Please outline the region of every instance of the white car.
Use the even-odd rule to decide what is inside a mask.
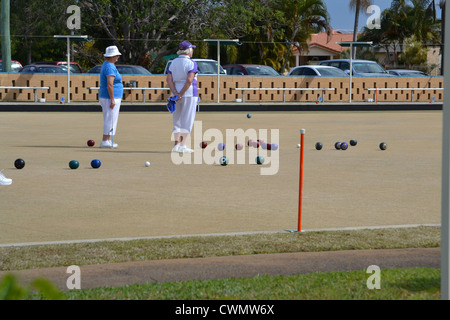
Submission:
[[[22,68],[23,67],[21,63],[15,60],[11,60],[11,72],[19,72]],[[3,63],[1,59],[0,62],[0,72],[3,72]]]
[[[338,68],[329,66],[311,65],[305,65],[301,66],[295,67],[289,71],[288,76],[331,76],[335,77],[338,76],[342,77],[346,77],[348,76],[345,72]]]
[[[217,67],[218,63],[216,60],[208,59],[203,59],[193,58],[192,60],[196,62],[197,64],[198,72],[199,70],[198,75],[217,75]],[[164,72],[164,74],[167,74],[167,71],[172,62],[172,60],[171,60],[167,62]],[[226,75],[226,71],[220,65],[220,74],[222,75]]]
[[[394,75],[389,74],[384,68],[375,61],[367,60],[361,60],[355,59],[357,60],[352,60],[352,65],[353,69],[352,76],[375,77],[394,77]],[[336,67],[342,70],[348,74],[350,74],[350,59],[335,59],[333,60],[318,61],[318,65],[331,66]]]

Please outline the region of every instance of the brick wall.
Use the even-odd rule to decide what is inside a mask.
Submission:
[[[273,89],[312,88],[330,88],[335,90],[326,91],[324,95],[324,102],[349,102],[349,79],[337,77],[263,77],[241,76],[221,76],[220,102],[232,102],[238,99],[243,99],[247,102],[312,102],[318,101],[322,95],[322,91],[270,90],[247,90],[244,93],[234,88],[269,88]],[[374,93],[365,89],[374,88],[443,88],[443,77],[414,77],[387,77],[353,78],[352,95],[352,101],[359,102],[374,98]],[[56,102],[67,95],[67,75],[43,75],[12,73],[10,74],[0,74],[0,86],[29,86],[51,87],[47,90],[38,90],[38,98],[44,98],[49,102]],[[71,76],[71,102],[90,102],[98,100],[98,90],[88,88],[93,87],[99,87],[99,75],[76,74]],[[389,102],[393,101],[404,102],[417,101],[424,102],[434,100],[440,103],[443,99],[443,90],[415,90],[413,98],[410,90],[389,90],[377,92],[377,102]],[[124,101],[133,101],[160,102],[165,102],[170,95],[168,90],[146,90],[144,95],[142,90],[125,90]],[[199,95],[203,102],[217,102],[217,76],[198,76]],[[136,81],[136,87],[167,88],[166,77],[162,75],[146,76],[133,76],[123,75],[123,81],[126,86],[131,81]],[[0,89],[0,101],[34,101],[34,90]]]

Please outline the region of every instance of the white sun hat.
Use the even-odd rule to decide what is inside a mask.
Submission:
[[[109,46],[108,48],[107,46],[104,56],[107,57],[112,57],[121,55],[121,54],[118,49],[117,46]]]

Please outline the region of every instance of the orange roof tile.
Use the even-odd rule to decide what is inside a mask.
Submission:
[[[353,33],[343,33],[334,29],[329,39],[326,32],[319,33],[311,35],[311,39],[309,43],[308,42],[309,47],[314,46],[319,46],[335,52],[341,52],[347,49],[347,48],[342,47],[337,43],[345,41],[353,41]]]
[[[342,47],[337,43],[347,41],[353,41],[353,33],[343,33],[336,30],[332,30],[332,33],[329,38],[326,32],[311,34],[311,39],[308,44],[309,47],[317,46],[337,53],[344,51],[349,48]],[[294,46],[292,51],[296,52],[298,48]]]

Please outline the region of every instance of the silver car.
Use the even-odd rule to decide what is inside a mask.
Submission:
[[[385,76],[386,77],[393,77],[393,75],[389,74],[386,70],[375,61],[367,60],[361,60],[355,59],[357,60],[352,60],[352,65],[353,69],[352,76],[375,77]],[[336,59],[332,60],[319,61],[318,65],[334,66],[342,70],[348,74],[350,73],[350,59]]]
[[[347,77],[348,75],[343,71],[342,70],[335,67],[328,66],[312,65],[305,65],[301,66],[295,67],[289,71],[288,76],[322,76],[343,77]]]
[[[396,76],[407,77],[428,77],[431,75],[429,75],[424,72],[418,70],[400,69],[394,69],[392,70],[388,70],[389,73]]]
[[[215,60],[209,59],[205,59],[193,58],[192,60],[196,62],[197,64],[198,72],[199,70],[198,75],[217,75],[217,68],[218,62]],[[167,62],[164,72],[164,74],[167,74],[167,70],[168,70],[172,62],[172,60],[171,60]],[[219,65],[220,74],[226,75],[227,74],[225,70],[220,66]]]

